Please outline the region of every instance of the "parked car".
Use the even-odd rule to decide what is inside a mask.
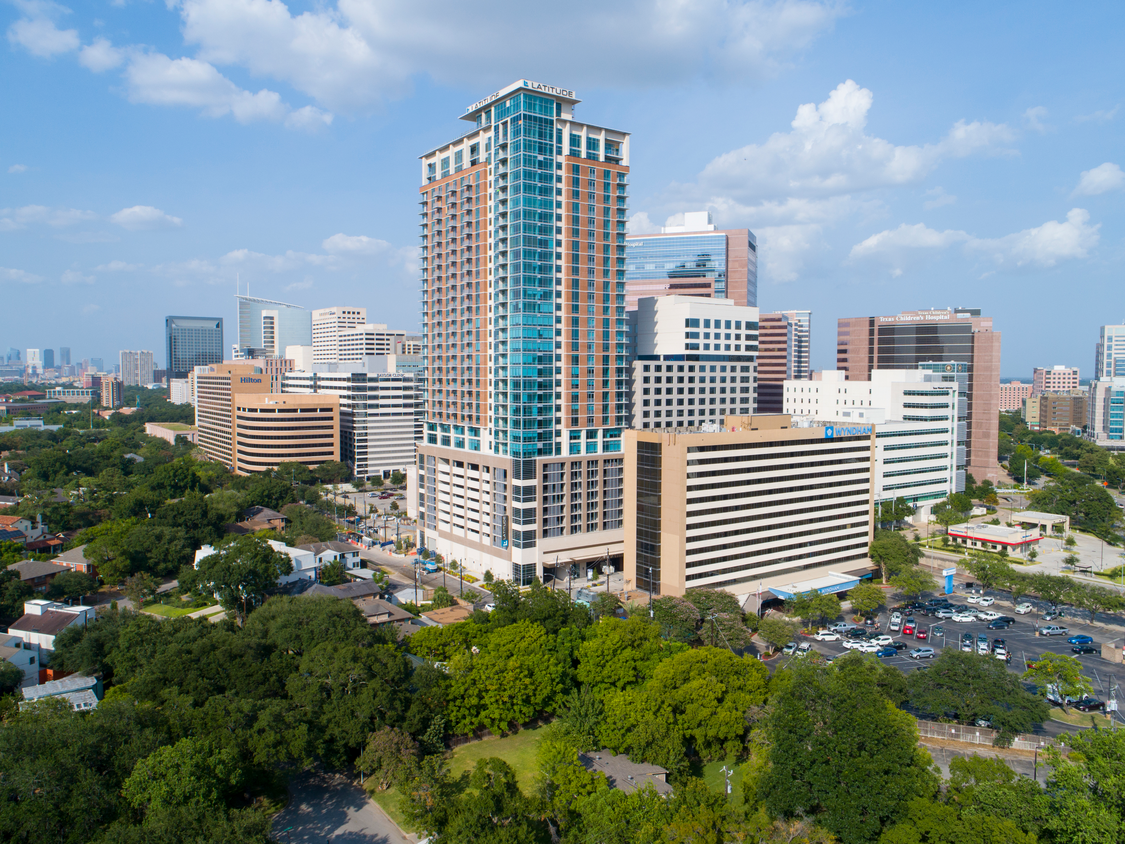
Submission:
[[[892,622],[896,621],[901,621],[903,618],[902,612],[896,611],[891,613],[890,618]]]
[[[838,633],[842,633],[851,629],[852,625],[847,622],[836,622],[829,625],[828,630]]]
[[[1002,615],[994,620],[1002,621],[1013,625],[1018,620],[1011,616]]]
[[[969,594],[965,599],[967,603],[972,604],[978,604],[981,600],[981,596],[974,594]]]
[[[815,634],[814,639],[818,641],[831,642],[839,641],[841,637],[839,633],[829,629],[821,629]]]
[[[995,603],[995,599],[992,597],[986,596],[980,598],[978,602],[979,606],[983,607],[987,607],[991,606]]]
[[[863,641],[857,649],[862,653],[874,653],[881,649],[882,647],[871,641]]]
[[[867,644],[865,640],[849,638],[842,641],[842,645],[845,649],[852,650],[857,650]]]
[[[987,637],[982,641],[978,639],[976,646],[976,653],[980,655],[986,655],[990,653],[991,649]]]
[[[967,640],[963,639],[960,644],[960,650],[964,652],[972,653],[974,649],[974,642],[970,639]]]
[[[999,613],[991,610],[981,610],[974,613],[979,620],[988,621],[996,620],[1000,617]]]
[[[794,656],[801,657],[806,656],[812,652],[811,644],[807,642],[801,642],[798,646]]]
[[[1032,612],[1034,608],[1029,602],[1021,602],[1015,606],[1014,611],[1018,614],[1028,614]]]
[[[917,647],[910,651],[909,657],[916,660],[925,659],[931,659],[935,657],[935,652],[933,648],[929,647]]]
[[[885,658],[897,656],[898,652],[895,648],[887,646],[875,650],[875,656],[879,658]]]
[[[936,612],[935,616],[940,619],[951,619],[956,613],[951,607],[943,607]]]
[[[905,650],[908,646],[906,643],[900,640],[895,640],[890,643],[889,647],[893,648],[897,651]]]
[[[1094,640],[1089,635],[1076,635],[1068,638],[1067,641],[1072,645],[1085,645],[1092,644]]]
[[[783,655],[789,656],[795,653],[798,646],[796,642],[789,642],[783,647],[782,652]]]
[[[1105,703],[1095,698],[1087,696],[1080,699],[1072,704],[1075,709],[1084,712],[1089,712],[1101,710],[1105,711]]]
[[[896,619],[892,618],[889,624],[889,630],[892,632],[900,632],[902,628],[902,623],[901,619]]]
[[[877,645],[882,647],[889,646],[893,640],[891,636],[884,634],[875,637],[872,641]]]
[[[993,650],[998,647],[1003,648],[1006,646],[1006,640],[1002,638],[994,638],[992,641]]]
[[[944,625],[934,625],[930,630],[931,637],[941,636],[945,634]]]
[[[1011,626],[1011,622],[1004,621],[1000,619],[992,620],[987,626],[987,629],[994,630],[1006,630]]]
[[[923,641],[928,639],[928,632],[926,628],[920,627],[915,631],[915,638],[918,640]]]
[[[1056,625],[1045,625],[1045,626],[1037,628],[1037,635],[1042,636],[1064,636],[1068,633],[1068,629],[1064,627]]]
[[[958,613],[953,615],[950,620],[959,623],[970,623],[978,621],[974,613],[962,612],[964,613]]]
[[[1095,655],[1100,653],[1100,648],[1087,644],[1082,644],[1080,645],[1075,645],[1070,648],[1072,652],[1077,655]]]

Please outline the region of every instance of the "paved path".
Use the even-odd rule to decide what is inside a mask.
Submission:
[[[290,804],[273,818],[273,839],[286,844],[386,844],[412,844],[418,839],[403,834],[399,829],[366,794],[361,787],[340,774],[313,773],[300,775],[290,783]]]

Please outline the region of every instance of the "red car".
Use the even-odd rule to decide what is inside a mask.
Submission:
[[[909,636],[914,634],[915,630],[915,622],[913,618],[909,618],[904,622],[902,632],[904,636]]]
[[[916,630],[915,637],[918,640],[928,640],[928,632],[926,628],[921,628],[921,627]]]

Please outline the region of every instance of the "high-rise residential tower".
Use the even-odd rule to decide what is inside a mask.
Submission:
[[[848,380],[869,380],[873,369],[925,369],[929,371],[947,373],[950,380],[965,379],[964,429],[958,429],[958,445],[965,445],[967,470],[978,483],[986,479],[998,481],[999,386],[1001,335],[993,330],[992,318],[982,317],[979,309],[956,309],[909,311],[891,316],[879,316],[838,320],[837,368],[846,371]]]
[[[783,393],[785,380],[808,380],[811,375],[810,362],[811,310],[761,313],[759,324],[759,347],[757,385],[757,412],[763,414],[782,413],[784,404]]]
[[[238,339],[233,351],[236,358],[243,359],[266,357],[282,357],[287,346],[312,346],[312,324],[310,311],[295,305],[238,294],[236,298],[238,306]]]
[[[71,351],[70,347],[60,347],[59,352],[59,366],[67,366],[71,365]]]
[[[1125,324],[1118,325],[1103,325],[1100,330],[1096,351],[1094,375],[1094,379],[1105,379],[1119,377],[1125,377]]]
[[[195,366],[203,366],[220,363],[224,360],[223,319],[218,317],[168,316],[166,320],[166,365],[169,378],[185,379]]]
[[[1030,396],[1037,396],[1043,392],[1064,393],[1078,389],[1080,380],[1079,373],[1079,368],[1057,365],[1050,368],[1033,368],[1033,387]]]
[[[626,424],[625,234],[629,164],[629,134],[576,121],[574,92],[522,79],[470,106],[462,116],[475,127],[422,156],[420,199],[426,406],[425,441],[419,446],[417,488],[421,543],[476,570],[526,583],[545,570],[611,564],[622,569],[622,429]]]
[[[713,224],[710,211],[684,213],[684,224],[663,227],[660,233],[628,235],[626,242],[626,308],[636,310],[638,298],[674,294],[732,299],[737,306],[757,307],[757,247],[755,235],[747,229],[720,230]]]
[[[335,306],[312,310],[312,332],[313,364],[339,362],[340,340],[343,333],[366,323],[366,308],[354,306]]]
[[[132,351],[123,349],[119,354],[122,386],[150,386],[153,382],[154,365],[153,352],[145,350]]]
[[[46,370],[55,368],[55,354],[53,349],[48,348],[42,350],[43,369]]]

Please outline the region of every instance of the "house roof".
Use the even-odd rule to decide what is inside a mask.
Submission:
[[[13,515],[0,515],[0,527],[6,526],[9,527],[14,525],[20,521],[31,521],[25,517]]]
[[[633,792],[650,783],[660,795],[672,794],[673,788],[666,782],[667,770],[658,766],[634,763],[626,755],[615,755],[604,748],[600,753],[579,753],[579,760],[587,770],[602,772],[614,788],[627,792]]]
[[[287,517],[275,510],[261,506],[253,506],[246,509],[243,513],[244,520],[249,521],[262,521],[279,520],[288,521]]]
[[[339,553],[358,553],[358,548],[348,543],[337,541],[329,541],[327,542],[317,542],[296,546],[301,549],[309,551],[318,556],[326,551],[330,550]]]
[[[9,631],[34,632],[44,635],[54,636],[72,624],[84,618],[79,614],[54,610],[46,610],[41,615],[26,614],[9,626]]]
[[[23,541],[26,537],[22,532],[18,530],[0,526],[0,541]]]
[[[341,584],[334,586],[326,586],[322,584],[316,584],[308,588],[303,594],[313,596],[324,595],[346,599],[353,599],[380,594],[381,590],[375,583],[368,581],[360,581]]]
[[[85,557],[84,552],[86,545],[84,544],[63,552],[55,557],[57,561],[73,563],[89,563],[90,561]]]
[[[95,688],[98,682],[98,678],[82,675],[70,675],[70,676],[29,687],[23,690],[24,700],[33,700],[53,696],[85,691]]]
[[[8,566],[9,570],[19,572],[22,581],[32,580],[36,578],[60,574],[71,570],[66,567],[52,562],[31,560],[25,560]]]
[[[5,646],[0,645],[0,659],[7,660],[21,652],[21,648]]]
[[[377,598],[367,598],[354,601],[370,623],[394,623],[413,619],[412,615],[399,607]]]

